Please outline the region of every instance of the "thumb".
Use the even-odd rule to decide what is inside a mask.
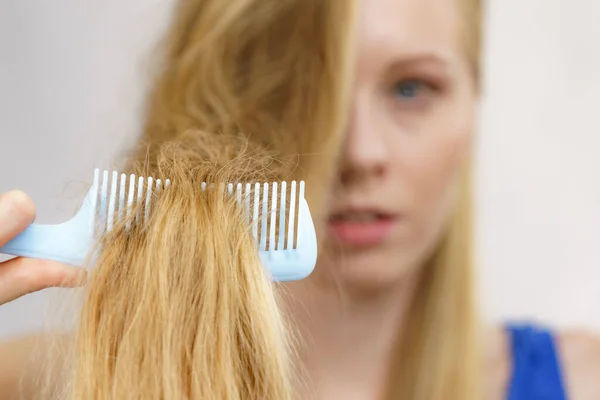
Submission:
[[[75,287],[82,286],[85,282],[87,277],[87,273],[86,269],[71,266],[52,261],[25,258],[17,257],[0,264],[0,305],[4,304],[30,293],[51,287]]]

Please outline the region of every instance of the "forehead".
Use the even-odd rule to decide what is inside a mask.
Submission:
[[[359,53],[374,61],[384,56],[401,56],[405,53],[433,53],[437,55],[455,57],[460,53],[459,30],[460,18],[457,5],[457,0],[362,0],[359,10],[358,19],[359,25],[358,29]]]

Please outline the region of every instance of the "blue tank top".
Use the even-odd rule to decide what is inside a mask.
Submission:
[[[512,350],[513,366],[512,377],[508,387],[507,400],[566,400],[567,397],[561,371],[559,358],[552,333],[546,330],[529,325],[509,325],[507,329],[509,336]]]

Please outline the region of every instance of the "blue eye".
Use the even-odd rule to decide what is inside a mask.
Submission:
[[[394,91],[396,95],[403,99],[412,99],[419,96],[420,91],[427,88],[426,84],[420,81],[416,80],[410,81],[402,81],[395,85]]]

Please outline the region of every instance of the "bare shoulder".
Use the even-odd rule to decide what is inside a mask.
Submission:
[[[30,335],[9,339],[0,340],[0,392],[4,399],[31,399],[38,398],[37,394],[42,380],[51,376],[44,373],[44,367],[49,365],[52,370],[51,375],[59,374],[64,365],[65,359],[64,355],[71,344],[71,336],[67,334],[49,334]]]
[[[486,399],[495,400],[501,400],[505,399],[509,378],[512,372],[511,358],[509,348],[510,346],[508,337],[504,328],[500,326],[491,326],[486,329],[484,333],[484,370],[485,374],[484,379]]]
[[[565,383],[569,398],[573,400],[600,400],[600,336],[589,332],[578,330],[566,330],[555,333],[555,341]],[[507,332],[501,325],[488,328],[485,332],[485,358],[485,386],[487,398],[497,400],[505,399],[506,392],[512,372],[511,343]]]
[[[556,341],[568,391],[571,399],[576,400],[595,400],[600,399],[600,336],[589,332],[572,330],[561,332],[557,334]]]

